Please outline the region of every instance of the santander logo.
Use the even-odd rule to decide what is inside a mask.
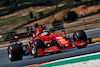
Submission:
[[[60,37],[56,37],[56,39],[62,39],[64,37],[58,36]]]

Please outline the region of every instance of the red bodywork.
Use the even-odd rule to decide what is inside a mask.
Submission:
[[[70,45],[68,41],[60,34],[55,35],[54,32],[51,31],[49,36],[43,36],[40,34],[38,35],[30,41],[28,41],[34,44],[32,41],[37,39],[41,39],[44,43],[45,46],[48,41],[50,45],[51,43],[52,45],[53,46],[43,49],[40,48],[35,50],[37,50],[37,55],[43,55],[45,53],[50,52],[50,53],[59,51],[68,49],[73,48],[75,48],[77,46],[81,46],[87,44],[87,41],[74,41],[71,47],[68,45]],[[30,50],[29,52],[30,47],[27,43],[27,51],[29,54]],[[61,49],[55,45],[56,43],[56,42],[60,45]],[[64,34],[65,34],[65,33],[64,32]],[[35,48],[36,48],[36,47],[35,46]],[[33,56],[34,56],[34,55],[33,54]]]

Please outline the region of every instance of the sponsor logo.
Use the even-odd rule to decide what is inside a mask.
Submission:
[[[60,37],[56,37],[56,39],[62,39],[64,37],[58,36]]]
[[[86,43],[84,42],[81,43],[77,45],[84,45]]]
[[[62,43],[66,43],[68,42],[64,39],[60,39],[58,40]]]
[[[64,41],[66,39],[61,39],[58,41]]]

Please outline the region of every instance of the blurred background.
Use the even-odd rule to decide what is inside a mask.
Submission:
[[[48,29],[52,29],[52,28],[56,29],[55,34],[59,33],[62,30],[60,29],[65,29],[66,33],[71,33],[77,30],[87,30],[91,29],[100,28],[100,0],[0,0],[0,45],[4,44],[8,44],[14,42],[14,35],[19,36],[19,41],[26,42],[27,42],[27,40],[31,39],[31,37],[33,33],[35,27],[41,25],[42,25]]]

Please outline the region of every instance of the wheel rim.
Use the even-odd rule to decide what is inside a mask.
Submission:
[[[8,50],[9,52],[8,56],[11,60],[11,55],[10,50]]]
[[[12,52],[10,48],[12,47],[8,47],[8,56],[11,61],[12,59]]]
[[[76,34],[74,34],[75,41],[79,41],[79,40]]]
[[[32,46],[33,44],[32,49],[32,54],[35,55],[35,47],[33,43]]]

